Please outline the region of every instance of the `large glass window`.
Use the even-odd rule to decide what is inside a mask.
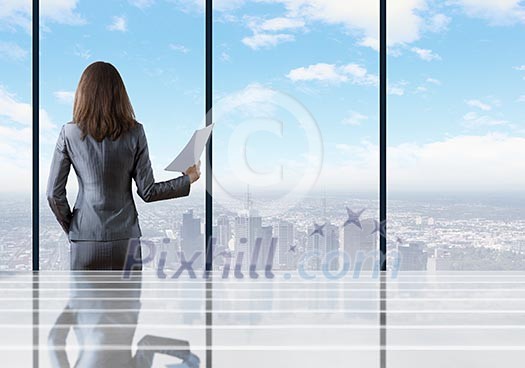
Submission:
[[[390,3],[388,38],[389,42],[388,75],[391,89],[400,90],[389,97],[388,112],[389,250],[399,250],[401,270],[455,271],[525,270],[525,219],[524,214],[525,152],[523,79],[525,75],[524,53],[515,43],[524,32],[522,15],[525,8],[514,1],[505,6],[497,2],[458,1],[453,4],[432,2],[427,7],[417,2],[403,4]]]
[[[103,2],[74,2],[66,9],[55,9],[55,2],[42,2],[43,25],[41,31],[41,105],[47,112],[49,127],[41,132],[41,191],[45,191],[52,153],[61,127],[72,119],[72,106],[76,86],[84,69],[93,62],[101,60],[113,63],[122,76],[139,122],[143,124],[148,140],[149,150],[156,181],[168,180],[181,174],[163,170],[186,143],[194,130],[204,123],[204,18],[202,13],[181,4],[169,2],[115,1]],[[161,258],[165,258],[167,268],[175,268],[179,260],[178,251],[187,249],[203,251],[204,198],[203,179],[192,186],[190,197],[167,201],[144,203],[136,194],[135,183],[133,189],[142,232],[143,256],[150,259],[145,265],[145,269],[156,268]],[[41,213],[40,256],[42,269],[69,269],[68,241],[49,208],[45,195],[41,194]],[[76,176],[72,168],[67,189],[70,206],[74,206],[77,190]],[[48,21],[44,14],[62,14],[58,18]],[[164,250],[168,256],[161,256]]]
[[[16,1],[4,2],[0,5],[0,192],[0,291],[3,296],[0,322],[3,331],[0,339],[2,362],[16,362],[21,366],[30,366],[32,357],[29,350],[32,343],[32,329],[23,327],[31,325],[32,291],[31,276],[20,276],[8,271],[30,271],[32,266],[31,197],[32,153],[31,62],[31,1],[27,0]],[[27,350],[20,349],[21,346],[28,347]],[[40,113],[45,117],[45,110]]]
[[[525,267],[525,224],[523,191],[525,179],[524,80],[524,49],[516,46],[523,37],[525,8],[520,1],[498,1],[408,2],[388,2],[388,74],[390,89],[399,88],[399,92],[390,96],[388,106],[388,234],[389,266],[400,268],[399,277],[390,279],[388,286],[387,367],[420,367],[513,365],[523,353],[511,354],[506,347],[520,343],[523,333],[509,330],[520,323],[510,309],[521,307],[513,304],[520,292],[519,273],[490,271],[523,271]]]
[[[101,2],[41,2],[41,54],[40,59],[41,105],[47,113],[49,128],[41,130],[40,221],[40,263],[43,270],[69,269],[69,243],[49,208],[45,195],[48,173],[58,134],[63,124],[71,121],[74,93],[82,72],[90,63],[101,60],[112,63],[121,73],[138,120],[144,127],[147,136],[150,156],[156,181],[168,180],[181,174],[163,170],[186,143],[195,129],[201,126],[204,120],[204,17],[202,12],[177,2],[112,0]],[[139,217],[145,271],[161,267],[169,278],[180,263],[180,251],[204,251],[203,229],[204,219],[204,177],[192,187],[189,197],[145,204],[136,194],[135,182],[132,189]],[[158,280],[144,288],[141,301],[143,310],[139,315],[137,339],[149,335],[174,338],[189,342],[196,354],[204,361],[204,336],[201,329],[157,330],[160,318],[168,318],[173,324],[204,325],[204,318],[201,303],[187,307],[173,319],[161,309],[155,313],[155,293],[164,292],[168,303],[177,304],[179,289],[169,288],[169,281]],[[70,205],[74,206],[78,186],[75,173],[72,167],[67,186],[67,193]],[[54,289],[47,289],[54,296],[62,297],[52,312],[45,315],[45,321],[55,321],[66,298],[63,293],[53,294]],[[199,301],[204,294],[201,286],[191,290],[183,297]],[[47,351],[42,351],[40,358],[41,364],[49,360]],[[49,20],[45,14],[57,14]],[[166,365],[174,361],[164,357]],[[155,279],[157,274],[146,273]],[[49,297],[49,293],[43,292],[43,297]],[[164,361],[157,357],[156,364]],[[197,260],[193,266],[200,268]],[[46,338],[44,329],[41,338]]]
[[[0,270],[31,270],[31,265],[31,156],[32,117],[31,98],[31,2],[27,0],[4,3],[0,12],[0,171],[2,175],[0,186]],[[46,113],[43,109],[40,114],[45,119]]]
[[[379,342],[378,329],[359,332],[360,340],[350,336],[349,330],[335,330],[335,325],[357,320],[368,325],[377,324],[377,289],[370,274],[378,246],[378,53],[379,4],[359,2],[305,1],[219,2],[214,3],[214,149],[213,216],[216,246],[215,270],[222,271],[230,264],[232,272],[228,281],[214,284],[214,309],[222,310],[214,314],[214,343],[231,346],[240,351],[216,351],[213,356],[219,366],[235,360],[237,366],[254,365],[290,366],[347,365],[349,361],[360,366],[378,366],[379,352],[363,348]],[[345,271],[350,279],[356,263],[363,262],[364,278],[372,283],[358,292],[369,304],[352,303],[350,296],[360,285],[327,281],[324,271],[336,274],[344,269],[344,261],[348,261],[352,271]],[[253,355],[241,351],[248,340],[252,345],[264,347],[264,359],[254,361]],[[338,349],[333,346],[345,346],[336,352],[309,353],[307,348]],[[222,327],[236,322],[239,331],[235,337]],[[242,273],[248,285],[236,281],[233,270],[236,266]],[[276,275],[272,281],[265,274],[265,268],[271,264]],[[246,309],[252,311],[249,318],[233,318]],[[233,303],[228,300],[234,296],[254,302]],[[309,332],[301,333],[298,326],[311,324]],[[306,280],[299,270],[303,270],[317,280]],[[320,310],[334,308],[330,319]],[[294,313],[294,309],[310,310],[306,313]],[[281,325],[281,329],[272,330],[273,325]],[[295,303],[295,297],[305,301]],[[342,251],[350,258],[344,260]]]

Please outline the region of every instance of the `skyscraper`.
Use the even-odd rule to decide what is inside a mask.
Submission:
[[[190,209],[185,213],[183,215],[181,231],[181,249],[186,259],[187,260],[191,259],[196,252],[204,252],[203,236],[201,230],[201,222],[199,218],[193,216],[193,210]],[[204,258],[202,254],[193,264],[194,267],[202,268]]]
[[[270,226],[261,226],[261,244],[257,261],[257,269],[261,271],[265,269],[265,266],[269,266],[268,262],[268,258],[270,251],[270,247],[272,243],[273,233],[273,228],[270,224]]]
[[[243,264],[242,269],[248,269],[257,238],[261,237],[262,233],[262,219],[256,210],[251,209],[240,212],[239,214],[235,219],[235,253],[243,252]]]
[[[427,271],[427,253],[424,248],[424,244],[421,242],[413,242],[407,245],[399,245],[398,250],[400,259],[399,268],[400,270],[411,271]]]
[[[316,270],[321,270],[323,263],[327,261],[326,257],[328,253],[339,249],[339,231],[337,226],[330,223],[326,222],[322,228],[322,233],[314,233],[314,226],[309,227],[308,231],[309,235],[307,247],[307,251],[312,252],[318,252],[318,257],[313,257],[309,263],[309,268]],[[331,270],[335,270],[339,268],[339,263],[337,259],[331,259],[331,263],[326,266]]]
[[[431,257],[427,257],[427,270],[433,272],[438,271],[453,270],[452,266],[453,260],[450,253],[449,249],[443,248],[438,247],[433,250]]]
[[[216,238],[216,246],[228,247],[232,234],[231,227],[229,219],[226,215],[220,215],[217,220],[216,231],[214,235]]]
[[[258,238],[262,238],[262,219],[255,210],[249,210],[248,225],[248,258],[249,262],[246,262],[247,266],[251,261],[251,258],[254,252],[254,249]]]
[[[376,257],[375,262],[378,262],[377,243],[379,234],[376,230],[374,220],[370,219],[364,219],[361,222],[362,229],[354,224],[349,224],[343,227],[343,232],[344,250],[350,258],[352,268],[356,267],[357,264],[362,261],[361,269],[366,270],[373,270],[374,262],[373,258]],[[357,256],[365,257],[367,258],[360,261]]]
[[[277,246],[278,250],[277,253],[276,262],[281,269],[292,269],[294,266],[295,255],[294,252],[290,252],[290,247],[294,245],[294,227],[292,223],[284,220],[279,220],[276,226],[277,228]]]
[[[325,227],[325,246],[324,250],[326,255],[332,252],[338,251],[340,246],[339,243],[339,230],[338,226],[329,223]],[[325,255],[325,261],[326,259],[328,270],[337,270],[339,267],[339,254],[337,257],[333,257],[327,258]]]
[[[249,260],[248,233],[248,218],[247,213],[240,213],[234,220],[234,250],[236,254],[242,253],[243,257],[243,263],[245,263]]]

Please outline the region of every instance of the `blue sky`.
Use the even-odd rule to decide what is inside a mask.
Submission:
[[[323,158],[315,189],[373,192],[377,190],[378,62],[377,43],[378,11],[376,2],[325,0],[216,0],[214,36],[214,95],[216,104],[230,109],[232,101],[241,106],[216,122],[215,162],[218,181],[227,188],[256,186],[282,165],[284,182],[260,189],[291,188],[304,181],[302,175]],[[525,2],[516,0],[459,0],[451,1],[409,0],[389,3],[389,180],[392,191],[463,191],[517,191],[525,185],[523,156],[525,152],[525,51],[519,46],[525,34]],[[204,18],[202,1],[148,0],[96,2],[62,0],[42,3],[41,60],[42,184],[60,126],[71,119],[71,99],[82,70],[94,60],[111,61],[121,71],[139,119],[146,127],[156,174],[160,180],[171,176],[162,170],[197,127],[202,124],[204,89]],[[6,0],[0,12],[0,128],[4,133],[0,143],[0,168],[13,173],[15,184],[3,184],[2,191],[29,190],[29,142],[30,64],[29,2]],[[242,151],[231,147],[241,127],[265,125],[277,122],[282,124],[282,135],[256,129],[245,143],[250,168],[257,174],[247,183],[239,176],[245,161],[239,155]],[[284,94],[302,105],[318,124],[323,150],[313,149],[289,104],[281,105]]]

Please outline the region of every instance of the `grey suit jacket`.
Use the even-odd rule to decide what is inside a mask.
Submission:
[[[138,216],[132,194],[132,179],[135,180],[138,194],[145,202],[149,202],[186,196],[190,193],[190,178],[186,175],[164,182],[155,183],[148,151],[147,141],[142,124],[137,122],[134,128],[123,134],[115,141],[108,139],[98,142],[89,135],[81,140],[81,131],[77,125],[71,122],[62,127],[56,146],[51,166],[47,190],[48,202],[58,221],[71,240],[107,241],[139,237],[142,235],[139,225]],[[75,205],[72,212],[66,197],[66,184],[71,165],[78,177],[79,189]]]

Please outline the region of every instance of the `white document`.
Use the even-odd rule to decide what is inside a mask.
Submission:
[[[204,128],[196,130],[187,144],[179,154],[165,169],[167,171],[184,172],[188,168],[198,162],[209,138],[214,124],[212,124]]]

